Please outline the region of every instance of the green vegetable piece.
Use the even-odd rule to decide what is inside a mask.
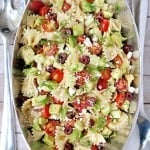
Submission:
[[[46,87],[50,90],[53,90],[57,88],[58,84],[56,82],[52,81],[44,81],[46,82],[42,82],[40,85],[40,87],[46,86],[44,87]]]
[[[107,116],[110,112],[110,105],[108,104],[107,106],[101,109],[101,113],[105,116]]]
[[[43,125],[48,122],[48,120],[42,117],[40,117],[39,119],[38,117],[38,121],[39,125]]]
[[[99,118],[95,120],[95,127],[99,129],[103,128],[105,126],[106,122],[105,118],[101,116],[100,118],[99,116]]]
[[[41,131],[41,128],[38,121],[38,119],[37,117],[34,121],[32,126],[34,130],[39,131]]]
[[[77,41],[76,37],[72,36],[70,36],[68,40],[69,44],[71,47],[75,47],[77,45]]]
[[[53,150],[53,148],[52,147],[47,145],[40,141],[32,141],[30,144],[32,150],[40,150],[42,146],[42,149],[44,150]]]
[[[40,45],[44,45],[48,43],[47,39],[41,39],[39,43]]]
[[[53,1],[57,4],[56,5],[60,11],[62,9],[64,2],[64,0],[55,0]]]
[[[32,98],[32,106],[43,106],[47,104],[49,102],[49,98],[45,95],[42,95]]]
[[[61,105],[59,104],[51,104],[49,108],[49,110],[50,114],[55,115],[57,115],[58,116],[60,112],[61,108]]]
[[[121,116],[121,111],[119,110],[115,110],[111,112],[111,114],[112,118],[120,118]]]
[[[110,128],[104,127],[103,132],[102,130],[102,134],[105,138],[109,138],[112,133],[112,130],[108,129]]]
[[[128,100],[125,100],[125,101],[121,107],[121,109],[125,111],[126,112],[128,112],[129,111],[130,103]]]
[[[75,128],[74,127],[72,134],[69,135],[70,142],[75,142],[80,140],[82,134],[81,131]]]
[[[108,11],[103,11],[103,14],[105,18],[111,18],[113,15],[113,13]]]
[[[26,76],[31,76],[29,75],[33,76],[32,75],[35,76],[37,75],[38,71],[38,69],[34,67],[30,67],[32,68],[24,69],[23,72]]]
[[[79,36],[83,34],[84,34],[84,27],[82,23],[80,23],[73,26],[73,35],[75,36]]]
[[[81,131],[83,130],[84,126],[82,122],[83,121],[77,120],[75,124],[75,128],[76,128]]]
[[[61,107],[60,114],[61,119],[65,119],[68,109],[66,106],[65,107]]]
[[[89,12],[94,12],[96,9],[94,5],[91,4],[93,3],[91,3],[86,0],[82,0],[81,3],[81,8],[83,11],[84,12],[91,13]]]
[[[80,139],[80,144],[83,146],[88,148],[88,147],[92,145],[92,142],[90,141],[88,136],[85,136]]]
[[[41,25],[44,19],[44,17],[42,16],[37,16],[37,18],[35,20],[34,27],[39,26]]]
[[[54,137],[52,136],[48,136],[50,135],[45,134],[43,139],[42,140],[43,142],[51,147],[54,147]]]

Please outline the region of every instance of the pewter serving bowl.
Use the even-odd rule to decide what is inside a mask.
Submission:
[[[23,122],[24,122],[22,114],[20,110],[20,107],[19,102],[17,98],[20,92],[21,85],[22,83],[23,77],[19,70],[16,69],[17,54],[20,45],[19,44],[21,39],[21,35],[23,31],[23,29],[27,22],[27,14],[28,6],[30,1],[29,1],[21,21],[20,26],[17,32],[15,42],[12,61],[12,85],[14,102],[14,106],[16,111],[16,115],[22,132],[24,136],[25,142],[27,146],[28,149],[35,149],[46,150],[47,148],[48,147],[44,144],[39,142],[33,142],[30,137],[28,129],[26,129]],[[140,75],[141,77],[140,70],[140,61],[139,46],[139,42],[138,35],[135,23],[127,2],[124,0],[118,0],[118,1],[121,8],[119,12],[116,17],[122,22],[122,30],[123,34],[127,37],[129,45],[130,44],[131,44],[134,50],[133,61],[132,61],[134,68],[134,75],[135,77],[134,82],[134,86],[139,89],[140,89],[140,85],[139,86],[140,80]],[[129,138],[131,135],[137,120],[139,110],[140,90],[137,92],[139,93],[134,95],[134,98],[132,103],[136,108],[136,109],[135,113],[131,114],[131,120],[129,125],[125,128],[118,132],[117,136],[111,142],[106,144],[106,149],[111,150],[115,150],[126,149],[126,147],[128,143]],[[117,0],[107,0],[108,3],[115,3]],[[21,68],[21,64],[18,64],[20,67]]]

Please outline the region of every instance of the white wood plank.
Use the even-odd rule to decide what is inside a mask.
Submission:
[[[16,140],[17,146],[17,150],[28,150],[23,138],[22,134],[16,134],[17,139]],[[1,140],[1,135],[0,138]]]
[[[150,18],[148,18],[147,21],[146,33],[145,40],[145,46],[150,46],[150,41],[149,43],[150,37]],[[150,2],[149,1],[149,3],[150,3]]]
[[[1,123],[2,119],[3,109],[3,103],[0,103],[0,132],[1,130],[1,125],[2,121]],[[16,128],[16,133],[21,133],[19,126],[17,121],[16,120],[16,125],[15,130]]]
[[[3,98],[4,94],[3,95],[4,91],[4,75],[0,75],[0,103],[3,102]]]
[[[150,76],[144,76],[144,99],[145,103],[150,103]]]
[[[144,75],[150,75],[150,45],[149,47],[145,46],[144,53]]]
[[[145,111],[148,117],[150,118],[150,104],[145,104]]]
[[[148,0],[148,15],[150,18],[150,1]]]
[[[3,46],[4,45],[0,45],[0,74],[4,74],[4,54],[3,51],[4,53]]]

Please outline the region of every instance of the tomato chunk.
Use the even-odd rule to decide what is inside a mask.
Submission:
[[[50,12],[50,7],[46,6],[43,6],[39,11],[39,15],[44,16],[47,14],[48,14],[49,10]]]
[[[77,42],[83,44],[86,38],[86,36],[85,35],[81,35],[77,37]]]
[[[95,0],[86,0],[91,3]]]
[[[100,22],[100,24],[99,29],[103,32],[107,32],[109,27],[110,22],[109,21],[108,19],[102,19]]]
[[[107,81],[100,78],[99,79],[97,83],[97,90],[100,91],[107,88],[108,87],[107,82]]]
[[[63,9],[62,7],[63,12],[64,12],[68,11],[71,7],[71,5],[65,1],[64,0]]]
[[[42,1],[38,0],[33,0],[35,1],[31,1],[29,4],[29,5],[28,9],[36,13],[38,13],[40,9],[44,6],[44,3]]]
[[[91,148],[91,150],[99,150],[98,146],[96,145],[92,145]]]
[[[128,89],[128,84],[126,79],[122,78],[118,80],[115,85],[116,86],[118,91],[121,92],[126,92]]]
[[[41,114],[44,118],[48,119],[50,115],[49,110],[49,104],[47,105],[45,105],[41,112]]]
[[[58,45],[56,44],[52,44],[50,45],[44,45],[43,48],[44,54],[48,56],[55,56],[58,50]]]
[[[122,106],[123,102],[124,103],[126,96],[127,95],[123,92],[124,93],[118,93],[115,99],[116,103],[117,103],[118,107]]]
[[[50,75],[50,79],[57,82],[58,83],[60,83],[63,79],[64,74],[63,70],[57,69],[55,69],[55,71],[54,69]]]
[[[111,70],[109,69],[104,69],[106,70],[101,70],[101,79],[106,80],[104,81],[108,81],[111,77]]]
[[[114,58],[114,63],[117,68],[120,68],[123,62],[121,57],[118,55]]]
[[[60,125],[59,124],[59,121],[54,120],[50,120],[46,125],[45,127],[45,131],[48,135],[53,136],[55,135],[56,126]]]
[[[49,20],[45,19],[42,23],[42,29],[46,32],[52,32],[56,29],[57,25],[56,27],[56,21],[52,20]]]

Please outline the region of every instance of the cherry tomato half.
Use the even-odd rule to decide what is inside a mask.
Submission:
[[[96,145],[92,145],[91,148],[91,150],[99,150],[98,146]]]
[[[77,37],[77,42],[83,44],[86,38],[86,36],[85,35],[81,35]]]
[[[122,93],[118,93],[115,99],[116,103],[117,103],[118,107],[122,106],[123,102],[124,103],[126,96],[126,95],[123,91]]]
[[[99,79],[97,83],[97,90],[100,91],[107,88],[108,87],[107,82],[107,81],[100,78]]]
[[[47,14],[48,14],[49,10],[50,12],[50,7],[46,6],[43,6],[39,11],[39,15],[44,16]]]
[[[57,82],[58,83],[60,83],[63,79],[64,74],[63,70],[58,69],[54,69],[50,75],[50,79]]]
[[[86,0],[91,3],[95,0]]]
[[[53,136],[55,135],[55,130],[57,125],[58,126],[59,125],[59,121],[54,120],[50,120],[46,125],[45,127],[45,131],[48,135]]]
[[[108,19],[102,19],[100,22],[100,24],[99,29],[103,32],[107,32],[109,27],[109,23],[110,24]]]
[[[123,62],[121,57],[118,55],[113,59],[115,60],[113,60],[116,67],[119,68],[120,68]]]
[[[111,70],[109,69],[104,69],[106,70],[101,70],[101,79],[106,80],[104,81],[108,81],[111,77]]]
[[[122,78],[118,80],[115,85],[116,86],[118,91],[121,92],[126,92],[128,89],[128,83],[126,79]]]
[[[42,25],[42,29],[46,32],[52,32],[56,29],[56,25],[54,20],[48,21],[50,20],[45,19],[44,21],[43,19]]]
[[[42,110],[41,112],[42,116],[46,119],[48,119],[50,115],[49,110],[49,104],[47,105],[45,105]]]
[[[58,45],[56,44],[47,45],[49,44],[43,46],[43,48],[44,54],[48,56],[55,56],[58,50]]]
[[[63,12],[64,12],[68,11],[71,7],[71,5],[65,1],[64,0],[63,9],[62,7]]]
[[[44,3],[42,1],[38,0],[33,0],[35,1],[31,1],[29,4],[29,5],[28,9],[36,13],[38,13],[40,9],[44,6]]]

